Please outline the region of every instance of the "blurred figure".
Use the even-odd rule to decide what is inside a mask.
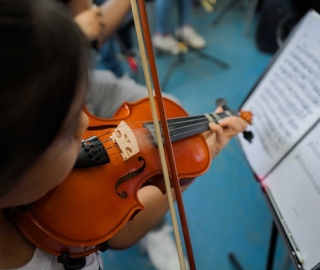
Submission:
[[[153,43],[155,48],[162,51],[170,53],[174,55],[181,53],[186,53],[188,49],[184,46],[180,46],[178,40],[182,41],[188,46],[194,49],[200,49],[205,47],[206,43],[205,39],[196,32],[192,26],[191,19],[192,14],[192,10],[193,0],[178,0],[174,1],[170,0],[156,0],[155,7],[156,33],[153,39]],[[178,24],[175,30],[175,38],[171,32],[170,20],[168,20],[168,16],[174,9],[174,4],[177,4],[178,10]]]
[[[131,35],[131,28],[134,27],[132,14],[130,10],[127,15],[123,19],[122,23],[112,36],[108,38],[108,39],[103,45],[100,49],[100,56],[97,62],[97,69],[106,69],[112,71],[118,78],[122,77],[125,73],[123,69],[122,65],[117,56],[120,52],[124,57],[133,57],[134,48]],[[109,0],[95,0],[94,2],[99,6]]]

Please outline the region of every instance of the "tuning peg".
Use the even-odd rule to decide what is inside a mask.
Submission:
[[[250,144],[253,138],[254,137],[252,132],[250,131],[243,131],[243,136],[245,140],[247,140]]]
[[[228,106],[227,105],[227,101],[223,98],[218,98],[216,101],[216,106],[218,107],[222,107],[224,111],[225,110],[229,110]]]

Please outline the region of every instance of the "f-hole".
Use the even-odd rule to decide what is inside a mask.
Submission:
[[[119,186],[128,181],[132,179],[137,176],[143,172],[146,166],[146,162],[144,158],[140,156],[138,158],[138,162],[139,161],[143,163],[141,167],[138,169],[132,172],[130,172],[125,175],[124,175],[118,179],[115,186],[115,190],[119,197],[123,199],[127,198],[128,194],[124,191],[119,191]]]

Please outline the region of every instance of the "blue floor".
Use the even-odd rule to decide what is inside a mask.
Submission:
[[[255,180],[235,139],[224,150],[212,163],[210,170],[204,175],[200,176],[186,192],[183,196],[197,269],[204,270],[236,270],[227,257],[229,252],[234,252],[245,270],[258,270],[266,268],[269,241],[271,232],[272,218],[259,186]],[[260,75],[268,64],[272,56],[259,52],[255,44],[254,33],[256,22],[253,23],[250,37],[244,35],[245,10],[241,8],[232,9],[217,26],[211,27],[210,23],[219,11],[219,5],[220,1],[217,6],[217,11],[211,14],[207,13],[199,6],[194,12],[194,19],[195,27],[206,39],[208,44],[204,52],[213,56],[229,64],[231,68],[225,69],[216,64],[201,58],[196,53],[190,53],[184,57],[184,62],[175,68],[166,85],[164,91],[178,97],[187,111],[192,115],[210,112],[215,109],[215,100],[220,97],[227,99],[229,107],[237,109],[243,101]],[[104,255],[106,269],[119,270],[133,269],[146,270],[154,270],[147,256],[141,254],[138,245],[124,251],[107,251]],[[279,238],[273,270],[284,269],[293,269],[288,258],[281,238]],[[177,59],[167,55],[160,55],[156,57],[160,81],[162,81],[171,63]],[[168,214],[167,219],[171,222]]]

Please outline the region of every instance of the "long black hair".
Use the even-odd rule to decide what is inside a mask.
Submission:
[[[87,47],[87,41],[69,13],[62,4],[49,0],[0,0],[0,197],[13,185],[15,180],[44,152],[58,134],[76,94],[80,83],[87,74],[87,66],[89,54]]]

